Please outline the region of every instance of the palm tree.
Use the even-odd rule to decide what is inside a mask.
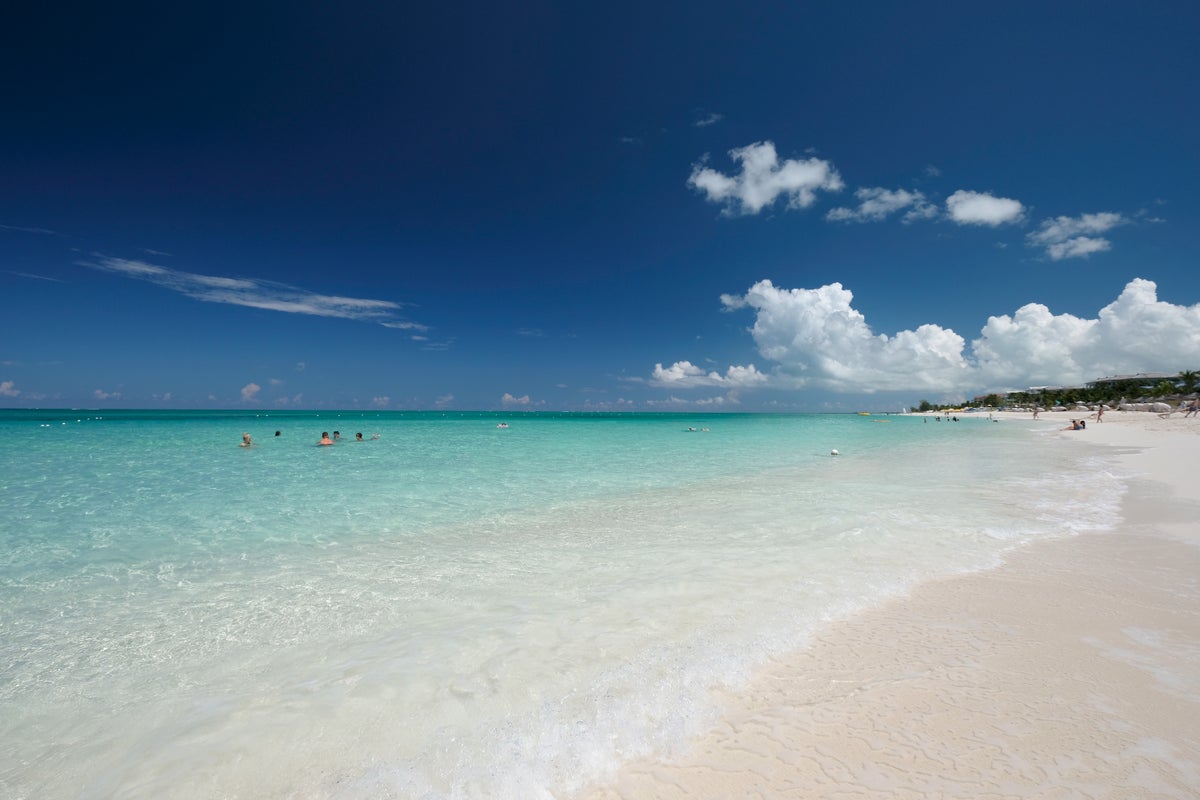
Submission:
[[[1152,396],[1159,397],[1159,398],[1166,397],[1176,392],[1177,388],[1171,381],[1166,380],[1162,380],[1151,390]]]
[[[1183,371],[1179,373],[1178,378],[1183,384],[1183,388],[1186,393],[1196,392],[1198,383],[1200,383],[1200,372],[1196,371]]]

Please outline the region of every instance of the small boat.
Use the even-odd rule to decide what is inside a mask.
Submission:
[[[509,427],[508,423],[504,422],[502,422],[497,425],[498,430],[499,429],[505,429],[509,428]]]

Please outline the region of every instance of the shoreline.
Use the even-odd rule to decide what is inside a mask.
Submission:
[[[806,650],[768,663],[741,691],[716,693],[724,714],[719,725],[676,759],[637,760],[624,766],[609,784],[579,796],[594,800],[715,797],[864,798],[1195,798],[1200,781],[1200,539],[1196,523],[1200,511],[1189,473],[1200,453],[1200,420],[1142,412],[1110,412],[1083,431],[1062,431],[1061,436],[1118,449],[1118,462],[1133,475],[1121,505],[1122,522],[1111,532],[1037,542],[1011,552],[996,570],[951,577],[919,586],[908,595],[822,629]],[[996,421],[1033,420],[1030,413],[996,412]],[[1038,415],[1047,424],[1065,424],[1070,412]]]

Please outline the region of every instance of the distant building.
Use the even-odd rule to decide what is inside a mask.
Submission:
[[[1132,396],[1142,396],[1154,389],[1163,382],[1178,384],[1184,380],[1181,374],[1159,373],[1136,373],[1138,374],[1108,376],[1094,380],[1082,385],[1066,386],[1031,386],[1023,390],[1000,391],[976,397],[973,402],[977,405],[983,404],[990,398],[998,398],[1004,401],[1016,400],[1022,402],[1031,402],[1046,394],[1050,394],[1084,390],[1102,390],[1111,394],[1126,394]]]
[[[1151,388],[1163,381],[1175,383],[1180,380],[1179,374],[1152,373],[1139,373],[1132,375],[1120,375],[1101,378],[1086,384],[1088,388],[1112,390],[1122,390],[1134,392]]]

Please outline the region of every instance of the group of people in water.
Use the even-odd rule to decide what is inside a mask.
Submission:
[[[327,446],[332,445],[341,440],[341,436],[340,431],[335,430],[331,439],[328,432],[322,432],[320,441],[318,443],[319,446]],[[359,442],[368,441],[361,432],[355,434],[354,441]],[[379,433],[371,434],[370,440],[377,440],[381,438]]]
[[[341,440],[341,436],[340,431],[334,430],[331,438],[329,431],[323,432],[317,446],[329,446],[334,444]],[[249,432],[243,432],[240,447],[253,447],[252,437]],[[355,441],[359,442],[368,441],[364,437],[363,433],[359,432],[355,434]],[[370,441],[379,440],[381,437],[379,433],[371,434]],[[274,435],[276,437],[282,437],[282,432],[277,430]]]

